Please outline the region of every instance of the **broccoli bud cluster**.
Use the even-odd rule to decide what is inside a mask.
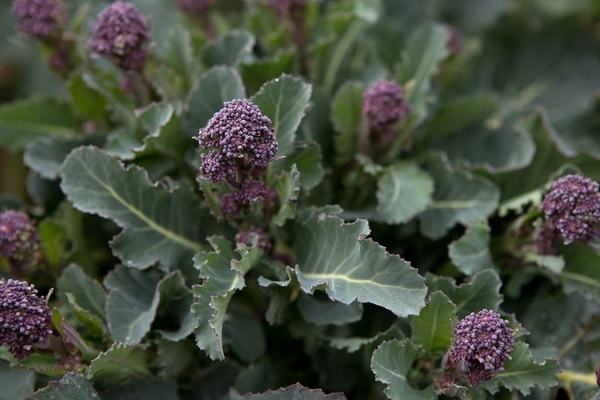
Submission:
[[[109,58],[118,66],[124,70],[140,70],[144,67],[147,56],[146,45],[150,37],[148,21],[135,5],[122,1],[117,1],[106,8],[99,14],[94,24],[89,45],[93,53]]]
[[[22,33],[32,38],[43,40],[51,39],[60,32],[67,19],[67,12],[63,0],[15,0],[13,4],[13,12],[17,18],[17,29]]]
[[[0,279],[0,344],[6,346],[14,356],[20,359],[30,354],[34,346],[45,344],[52,333],[50,311],[44,299],[38,296],[37,290],[33,285],[23,281]]]
[[[507,322],[496,312],[484,309],[476,313],[469,314],[456,325],[454,332],[454,340],[448,354],[447,368],[462,370],[470,385],[476,385],[491,378],[494,373],[503,370],[505,361],[509,359],[513,348],[513,333]]]
[[[542,208],[547,222],[551,224],[559,233],[565,244],[576,242],[588,242],[594,239],[598,234],[598,227],[600,223],[600,185],[591,179],[576,175],[567,175],[555,181],[545,195]]]
[[[368,87],[364,93],[362,106],[364,115],[371,128],[380,131],[386,131],[406,117],[410,110],[408,103],[406,101],[403,89],[399,85],[391,81],[383,80],[375,83]]]
[[[40,245],[40,241],[37,229],[35,225],[26,214],[20,211],[12,210],[6,210],[0,214],[0,254],[8,260],[13,267],[20,268],[27,266],[35,261]]]

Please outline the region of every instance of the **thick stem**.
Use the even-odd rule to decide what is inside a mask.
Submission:
[[[569,370],[565,370],[560,372],[559,376],[559,380],[569,387],[574,383],[578,383],[585,384],[592,386],[596,386],[596,377],[595,373],[581,373]]]

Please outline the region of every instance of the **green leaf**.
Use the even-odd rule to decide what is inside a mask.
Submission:
[[[329,345],[333,348],[351,353],[357,352],[357,351],[366,346],[373,345],[385,340],[396,339],[402,339],[406,337],[406,334],[399,323],[395,323],[386,330],[370,337],[359,337],[337,338],[331,338],[329,341]]]
[[[261,88],[252,98],[253,102],[260,108],[263,113],[271,119],[275,132],[279,147],[278,154],[284,156],[291,153],[297,130],[309,104],[312,92],[312,86],[304,81],[300,78],[287,75],[283,75],[265,84]]]
[[[69,105],[50,97],[37,97],[5,104],[0,107],[0,146],[7,148],[14,151],[21,150],[29,143],[38,136],[71,137],[75,135],[79,128],[78,122],[73,114]]]
[[[152,184],[148,178],[146,171],[136,166],[125,167],[119,162],[94,147],[85,147],[73,151],[66,159],[61,172],[62,181],[61,187],[67,198],[76,208],[84,212],[96,214],[112,220],[124,230],[111,241],[112,250],[126,265],[137,268],[146,268],[159,261],[163,269],[170,270],[188,262],[192,254],[202,248],[200,243],[204,236],[199,228],[199,221],[203,227],[209,216],[200,210],[197,197],[190,188],[181,188],[171,191],[164,187]]]
[[[38,231],[40,239],[41,248],[45,259],[51,268],[57,268],[67,256],[68,250],[68,240],[66,230],[64,226],[52,219],[46,218],[39,223],[38,227]]]
[[[95,338],[104,338],[107,330],[102,319],[95,314],[85,309],[80,306],[72,293],[66,293],[66,301],[72,312],[79,324],[77,327],[83,329],[84,333]]]
[[[140,347],[113,345],[110,349],[102,353],[91,362],[87,372],[88,378],[103,385],[112,385],[132,379],[146,376],[151,374],[146,357],[146,351]]]
[[[411,113],[417,116],[418,121],[425,117],[427,107],[431,97],[431,80],[437,72],[439,63],[447,57],[448,53],[447,43],[448,41],[448,32],[447,28],[439,24],[428,24],[420,28],[409,38],[402,56],[402,60],[398,67],[398,77],[405,87],[408,101],[411,107]]]
[[[497,273],[492,270],[485,270],[472,276],[469,281],[457,286],[452,278],[440,277],[429,274],[426,277],[427,286],[433,291],[440,290],[456,305],[456,313],[460,319],[472,312],[476,312],[485,309],[497,310],[502,300],[502,296],[499,291],[502,283]]]
[[[163,381],[151,378],[129,381],[121,385],[113,385],[106,391],[102,393],[102,400],[179,400],[176,383],[172,381]]]
[[[286,167],[284,168],[289,170],[295,164],[300,174],[300,184],[303,189],[309,191],[318,185],[322,180],[325,174],[322,164],[322,157],[321,150],[318,144],[314,142],[308,142],[297,147],[295,152],[284,159]]]
[[[265,333],[262,325],[255,316],[245,313],[240,313],[229,316],[223,327],[223,335],[226,342],[230,344],[231,348],[240,359],[247,363],[255,362],[265,355],[266,348],[266,342]]]
[[[248,394],[242,395],[232,391],[229,398],[231,400],[346,400],[346,398],[343,394],[339,393],[326,394],[319,389],[309,389],[297,383],[293,385],[285,388],[271,390],[261,394]]]
[[[276,226],[280,227],[284,225],[286,220],[294,218],[296,211],[296,202],[298,198],[300,190],[300,174],[295,164],[289,171],[284,171],[275,178],[271,186],[276,190],[278,197],[280,206],[278,211],[275,216],[271,219],[271,223]]]
[[[35,374],[29,371],[19,370],[11,367],[9,363],[4,361],[0,361],[0,387],[2,387],[2,391],[0,394],[0,400],[20,400],[29,399],[34,389],[35,379]]]
[[[164,340],[159,342],[157,349],[157,355],[156,362],[160,367],[159,376],[165,379],[176,378],[190,367],[195,361],[195,352],[196,350],[194,344],[189,341],[181,341],[175,342]]]
[[[361,303],[352,303],[348,305],[338,302],[324,300],[320,300],[312,296],[302,295],[299,299],[297,305],[301,315],[306,321],[319,326],[326,325],[342,325],[358,321],[362,318],[363,312],[363,307]]]
[[[516,344],[511,356],[511,359],[507,360],[504,366],[504,371],[496,374],[491,381],[485,382],[481,386],[493,393],[498,392],[500,385],[510,390],[517,390],[523,395],[529,395],[534,387],[542,389],[553,387],[557,384],[557,376],[560,370],[557,361],[553,360],[546,360],[540,363],[535,361],[531,351],[526,343],[520,342]]]
[[[77,73],[71,75],[70,79],[67,82],[67,86],[71,100],[71,104],[74,110],[81,119],[94,121],[105,122],[108,118],[107,111],[107,103],[105,97],[101,95],[98,91],[89,86],[87,82],[83,78],[81,74]]]
[[[382,13],[383,9],[383,2],[380,0],[354,0],[354,13],[360,18],[367,22],[372,24],[376,22],[379,18]]]
[[[600,254],[590,246],[583,244],[578,244],[574,243],[563,247],[561,251],[565,261],[565,269],[559,274],[566,294],[578,292],[590,299],[600,300],[600,270],[598,267],[600,264]]]
[[[409,341],[392,340],[384,342],[373,352],[371,360],[371,369],[375,376],[376,380],[386,385],[385,394],[391,400],[432,400],[437,398],[434,390],[430,388],[422,390],[415,389],[408,381],[408,373],[412,370],[412,366],[416,358],[417,352],[415,346]]]
[[[535,154],[535,143],[522,121],[512,125],[506,124],[496,128],[487,127],[482,125],[463,130],[456,134],[448,136],[433,146],[447,153],[450,159],[464,162],[471,167],[481,167],[492,173],[505,172],[524,168],[530,164]]]
[[[79,266],[75,264],[71,264],[64,269],[60,277],[57,281],[58,295],[64,302],[69,293],[73,296],[79,306],[88,311],[101,318],[105,317],[105,311],[106,295],[104,290],[98,282],[87,276]]]
[[[453,323],[456,319],[456,307],[442,291],[435,291],[430,295],[428,304],[421,310],[421,313],[414,319],[412,339],[415,343],[421,345],[426,352],[433,354],[440,352],[445,352],[450,346],[452,339],[452,329]]]
[[[350,161],[355,155],[358,137],[362,116],[362,99],[364,88],[364,84],[357,82],[346,82],[338,91],[335,96],[332,103],[331,117],[333,125],[337,133],[334,139],[336,154],[336,160],[338,164],[344,164]]]
[[[86,379],[82,376],[73,372],[69,372],[58,381],[52,381],[44,388],[34,393],[29,399],[34,400],[95,400],[99,399],[99,395],[95,390],[91,382]]]
[[[194,265],[200,272],[200,277],[204,280],[202,284],[193,286],[194,303],[192,308],[198,324],[195,334],[198,347],[206,352],[212,360],[224,359],[222,335],[223,324],[226,316],[227,308],[235,291],[242,289],[245,285],[244,276],[245,272],[252,267],[257,258],[257,249],[248,250],[243,247],[237,250],[240,258],[236,259],[237,254],[233,250],[230,243],[222,237],[210,237],[209,241],[214,250],[213,252],[200,252],[194,258]],[[237,268],[243,265],[243,269]]]
[[[189,108],[187,112],[184,116],[184,127],[186,132],[190,137],[197,135],[199,129],[204,127],[212,116],[222,108],[224,102],[232,100],[246,97],[246,93],[241,78],[236,70],[233,68],[222,66],[212,68],[201,75],[189,98]]]
[[[428,205],[428,209],[419,216],[422,233],[429,238],[438,239],[457,223],[468,225],[476,221],[483,220],[496,210],[500,195],[498,188],[491,182],[481,177],[462,171],[454,170],[445,157],[431,157],[427,170],[435,180],[435,189],[432,202]]]
[[[434,139],[438,139],[454,135],[462,131],[482,124],[496,112],[500,103],[497,95],[484,93],[485,94],[476,94],[449,100],[443,103],[437,108],[425,127],[426,134]]]
[[[245,60],[252,52],[253,47],[255,43],[255,38],[250,32],[244,31],[231,31],[220,37],[205,47],[203,57],[205,62],[208,66],[223,65],[235,66]]]
[[[177,72],[178,75],[184,79],[185,85],[188,89],[191,87],[199,68],[198,62],[195,58],[191,35],[189,31],[182,26],[177,26],[169,33],[164,54],[163,61]]]
[[[366,237],[371,231],[366,220],[358,220],[352,223],[346,223],[334,214],[340,211],[329,208],[311,208],[304,211],[299,217],[295,226],[295,252],[298,262],[296,274],[302,290],[310,294],[318,287],[324,285],[327,293],[331,299],[348,305],[354,301],[373,303],[387,309],[399,316],[416,315],[424,305],[426,289],[422,278],[410,264],[398,256],[387,253],[383,247]]]
[[[23,158],[24,163],[31,169],[44,178],[53,180],[59,177],[61,165],[68,154],[74,149],[80,146],[87,145],[99,145],[102,139],[98,137],[72,138],[42,136],[30,142],[25,148],[25,152]]]
[[[494,268],[494,263],[492,259],[489,247],[490,243],[490,229],[487,223],[480,222],[469,226],[464,234],[459,240],[452,242],[449,246],[449,256],[452,261],[458,268],[462,272],[467,275],[472,275],[486,268]]]
[[[150,105],[136,113],[139,123],[143,130],[150,136],[158,136],[162,127],[164,127],[171,119],[174,113],[174,109],[172,105],[168,103],[151,103]]]
[[[180,271],[175,271],[162,279],[153,271],[142,271],[120,266],[111,272],[104,281],[105,285],[110,289],[107,305],[107,316],[109,329],[112,336],[116,341],[130,345],[140,343],[144,336],[148,333],[160,307],[164,309],[177,306],[178,310],[171,309],[170,319],[178,321],[179,328],[173,332],[165,332],[159,331],[165,338],[176,341],[180,340],[190,334],[196,326],[189,311],[191,304],[191,297]],[[175,304],[171,303],[175,300]]]
[[[265,83],[283,74],[288,74],[294,72],[295,58],[295,54],[290,51],[286,51],[269,58],[263,58],[244,63],[240,67],[244,82],[251,93],[257,90]]]
[[[432,197],[434,184],[430,176],[413,163],[401,162],[403,163],[397,163],[385,169],[383,175],[379,178],[377,194],[378,206],[377,211],[381,218],[386,222],[392,224],[397,224],[407,222],[414,217],[426,209],[430,202]]]

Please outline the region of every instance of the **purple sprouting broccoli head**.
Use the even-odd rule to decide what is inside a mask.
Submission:
[[[93,27],[92,34],[89,45],[93,53],[109,58],[118,66],[125,70],[140,70],[144,67],[147,55],[146,45],[150,37],[148,21],[135,5],[122,1],[117,1],[106,8],[98,15]]]
[[[214,114],[205,127],[200,130],[197,139],[202,147],[209,152],[203,154],[201,172],[203,176],[215,182],[233,178],[237,171],[251,172],[263,171],[275,156],[278,148],[271,120],[261,112],[259,108],[249,100],[239,99],[226,102],[221,110]]]
[[[256,236],[256,246],[261,249],[268,251],[271,247],[271,240],[269,236],[265,231],[260,228],[255,227],[251,227],[247,229],[239,232],[236,236],[236,242],[248,246],[252,246],[252,240],[253,236]]]
[[[17,18],[17,27],[20,32],[30,37],[43,40],[51,39],[57,35],[62,29],[67,20],[67,12],[63,0],[15,0],[13,4],[13,12]]]
[[[20,359],[30,354],[34,346],[46,344],[49,337],[52,333],[51,324],[51,314],[45,300],[38,296],[36,288],[24,281],[0,279],[0,345],[6,346],[15,357]]]
[[[363,96],[363,113],[371,127],[380,131],[386,131],[395,124],[401,121],[406,117],[410,110],[409,106],[405,99],[404,91],[399,85],[392,81],[383,80],[375,83],[368,87]]]
[[[567,175],[555,181],[545,195],[542,207],[547,222],[551,223],[561,236],[565,244],[576,242],[588,242],[594,239],[598,234],[598,227],[600,223],[600,201],[599,184],[591,179],[576,175]]]
[[[4,257],[15,267],[20,268],[31,264],[36,258],[40,243],[38,232],[35,225],[26,214],[20,211],[12,210],[7,210],[0,213],[0,255]]]
[[[513,333],[507,322],[497,312],[485,309],[475,313],[471,313],[458,323],[454,331],[454,339],[448,355],[448,366],[461,370],[471,385],[476,385],[491,378],[494,373],[503,370],[505,361],[509,359],[513,349]]]
[[[191,15],[200,15],[209,7],[214,4],[215,0],[176,0],[177,4],[181,10]]]

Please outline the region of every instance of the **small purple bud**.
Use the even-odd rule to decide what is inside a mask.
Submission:
[[[451,55],[456,55],[463,51],[464,44],[464,40],[462,35],[458,29],[452,26],[448,26],[448,35],[447,48]]]
[[[44,345],[52,332],[51,325],[51,313],[44,299],[38,296],[34,286],[24,281],[0,279],[0,318],[5,322],[0,329],[0,345],[6,346],[15,357],[21,359],[29,355],[34,345]]]
[[[17,29],[22,33],[30,37],[44,40],[50,39],[58,34],[62,29],[67,20],[67,12],[63,0],[15,0],[13,4],[13,12],[17,18]]]
[[[484,309],[476,313],[471,313],[459,322],[454,329],[454,341],[448,353],[446,369],[456,369],[460,368],[471,385],[476,385],[491,378],[494,373],[502,370],[505,362],[513,351],[513,333],[507,322],[496,312]]]
[[[383,80],[375,83],[366,89],[363,95],[363,113],[372,128],[381,131],[386,131],[394,125],[402,120],[406,117],[410,110],[408,103],[406,102],[404,92],[402,88],[394,82]]]
[[[38,232],[35,225],[26,214],[20,211],[12,210],[7,210],[0,213],[0,255],[8,259],[12,266],[19,268],[27,266],[35,261],[40,244]]]
[[[561,236],[565,244],[576,242],[588,242],[594,239],[598,234],[598,227],[600,223],[600,185],[591,179],[576,175],[567,175],[555,181],[545,195],[542,207],[547,222],[551,223]]]
[[[536,241],[536,245],[538,253],[542,255],[556,255],[556,247],[555,243],[556,237],[556,231],[550,222],[546,221],[541,228],[537,233]]]
[[[600,388],[600,367],[597,367],[595,371],[597,387]]]
[[[252,236],[255,235],[257,240],[256,244],[258,248],[268,251],[272,246],[270,237],[265,231],[259,228],[255,227],[250,228],[239,232],[236,236],[236,242],[241,243],[247,246],[252,246]]]
[[[106,8],[98,15],[93,27],[92,34],[89,45],[92,52],[110,59],[123,70],[143,70],[147,55],[146,45],[150,37],[148,21],[135,5],[129,2],[117,1]]]

